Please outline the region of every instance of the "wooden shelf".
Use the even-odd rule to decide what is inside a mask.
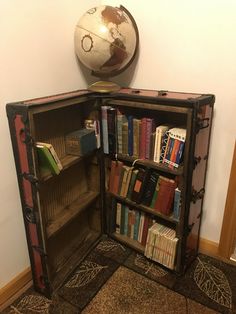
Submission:
[[[57,233],[60,229],[64,227],[74,218],[82,211],[86,208],[92,203],[94,202],[99,195],[99,192],[89,191],[79,196],[75,201],[65,208],[64,209],[60,216],[49,224],[46,229],[47,233],[47,237],[49,238]]]
[[[125,235],[123,235],[116,233],[112,233],[111,236],[115,239],[129,246],[137,251],[141,253],[144,253],[145,248],[142,244],[137,241],[132,239]]]
[[[95,245],[100,238],[101,234],[91,229],[85,228],[82,235],[81,235],[79,240],[76,238],[71,241],[64,249],[57,252],[56,260],[53,262],[55,270],[55,277],[52,283],[54,289],[58,288],[72,270],[76,268],[83,259]]]
[[[123,203],[125,203],[129,206],[135,208],[139,210],[147,213],[160,218],[173,224],[176,225],[180,222],[179,221],[173,218],[173,215],[169,216],[167,216],[159,212],[158,212],[151,208],[141,204],[136,204],[138,203],[134,202],[127,198],[125,198],[113,193],[109,193],[119,201]]]
[[[161,171],[165,173],[174,174],[172,175],[178,176],[183,174],[183,167],[181,164],[178,168],[172,169],[171,169],[165,164],[155,162],[151,160],[145,159],[138,159],[132,156],[130,156],[122,154],[117,154],[117,158],[120,160],[126,161],[130,163],[134,163],[135,161],[135,165],[139,165],[155,169]],[[109,157],[111,157],[110,155]]]
[[[97,150],[94,151],[84,156],[67,155],[66,155],[60,159],[60,160],[62,164],[63,169],[60,171],[62,172],[75,164],[76,164],[82,160],[83,160],[86,158],[93,156]],[[53,175],[50,171],[46,171],[40,173],[41,178],[40,178],[43,182],[48,180],[53,177],[58,176],[54,174]],[[60,173],[59,174],[60,176]]]

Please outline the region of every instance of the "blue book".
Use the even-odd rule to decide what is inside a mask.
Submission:
[[[129,115],[128,118],[128,154],[129,156],[133,156],[133,116]]]
[[[179,149],[176,160],[176,164],[178,164],[179,165],[181,161],[184,149],[184,147],[185,143],[181,141],[179,148]]]
[[[181,192],[177,187],[175,190],[174,198],[174,202],[173,215],[174,219],[179,220],[180,213],[181,199]]]

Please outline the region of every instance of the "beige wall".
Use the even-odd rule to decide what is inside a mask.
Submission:
[[[222,221],[235,138],[236,130],[236,20],[236,0],[200,0],[196,1],[190,0],[183,0],[179,1],[173,0],[151,0],[145,1],[125,0],[121,1],[115,0],[104,0],[103,4],[117,5],[121,3],[131,12],[139,27],[140,35],[140,51],[135,74],[129,85],[136,87],[192,92],[211,93],[216,94],[216,99],[213,128],[208,171],[201,237],[215,242],[219,242]]]
[[[72,0],[42,0],[38,1],[26,0],[0,0],[0,131],[1,137],[0,154],[1,158],[0,169],[0,282],[0,288],[29,266],[29,262],[19,196],[14,163],[5,110],[5,104],[8,102],[84,88],[86,84],[82,76],[74,54],[73,41],[73,34],[75,25],[79,17],[88,9],[97,5],[99,1],[91,0],[82,1]]]
[[[133,78],[130,69],[116,80],[136,88],[163,89],[192,92],[214,93],[216,97],[215,113],[209,163],[201,237],[218,243],[219,239],[235,137],[236,69],[235,63],[236,49],[236,21],[235,17],[236,5],[235,0],[213,0],[183,1],[170,0],[166,1],[154,0],[145,1],[123,0],[122,4],[130,10],[137,22],[140,32],[140,50]],[[0,169],[1,178],[0,187],[0,288],[26,268],[29,263],[14,164],[5,110],[5,103],[13,101],[84,88],[86,84],[75,57],[73,49],[73,33],[75,24],[79,16],[87,9],[101,3],[118,4],[122,1],[109,1],[43,0],[39,1],[25,0],[0,0],[0,123],[1,137],[0,154],[1,158]]]

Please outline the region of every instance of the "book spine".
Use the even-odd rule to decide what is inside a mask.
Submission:
[[[118,153],[122,154],[122,125],[124,121],[125,123],[124,118],[125,117],[117,108],[116,115],[116,123],[117,139],[117,149]]]
[[[147,118],[146,121],[146,126],[145,143],[145,159],[150,159],[150,151],[151,141],[151,137],[153,126],[153,119]]]
[[[138,158],[139,154],[139,149],[140,133],[140,128],[141,120],[139,119],[133,119],[133,156],[137,158]]]
[[[173,169],[176,163],[177,155],[179,150],[180,144],[181,141],[177,139],[175,139],[174,145],[170,159],[168,167],[172,169]]]
[[[128,154],[129,156],[133,156],[133,116],[128,116]]]
[[[129,214],[129,210],[128,206],[125,206],[124,211],[124,235],[128,235],[128,226]]]
[[[144,191],[142,203],[147,206],[150,206],[156,186],[158,178],[158,174],[156,172],[152,172],[149,179],[145,189]]]
[[[121,222],[121,204],[119,203],[117,203],[116,214],[116,233],[120,234]]]
[[[175,139],[171,137],[169,137],[168,142],[167,148],[166,149],[165,156],[163,162],[164,163],[169,164],[170,162],[171,155],[173,150]]]
[[[132,193],[131,200],[137,203],[141,203],[144,189],[146,185],[149,173],[149,169],[144,169],[140,168],[138,172],[134,186],[133,192]]]
[[[107,109],[110,107],[106,106],[102,106],[101,108],[102,122],[102,129],[103,145],[103,150],[105,154],[107,154],[109,153],[108,136],[108,130],[107,113]]]
[[[134,188],[134,186],[136,179],[138,171],[138,169],[134,169],[132,172],[130,182],[128,189],[127,196],[130,200],[131,199],[133,190]]]
[[[122,125],[122,154],[128,155],[128,122],[124,122]]]
[[[137,241],[138,239],[139,226],[140,222],[140,213],[139,211],[135,211],[135,218],[134,231],[134,235],[133,239]]]
[[[139,158],[141,159],[145,159],[146,145],[146,118],[142,118],[141,121],[140,139],[139,148],[140,148],[139,151]]]
[[[175,189],[174,200],[174,206],[173,213],[174,219],[179,220],[180,213],[181,199],[181,191],[177,188]]]
[[[111,107],[107,109],[107,118],[108,136],[108,146],[109,154],[116,154],[117,150],[116,147],[116,109]]]
[[[163,136],[161,149],[160,158],[160,163],[163,163],[165,157],[168,144],[169,136],[168,131],[166,131]]]

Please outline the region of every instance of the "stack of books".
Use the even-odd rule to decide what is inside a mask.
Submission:
[[[147,240],[145,248],[145,255],[146,257],[158,262],[167,267],[174,270],[176,251],[178,240],[176,236],[176,231],[161,224],[155,223],[149,228],[148,233]]]

